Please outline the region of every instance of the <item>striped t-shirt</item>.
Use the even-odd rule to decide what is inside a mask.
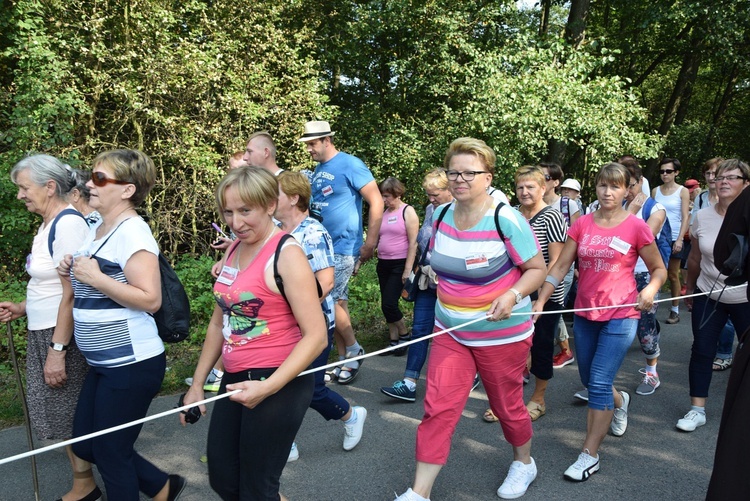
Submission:
[[[153,317],[144,311],[124,307],[95,288],[78,281],[71,272],[75,298],[73,313],[75,342],[92,367],[118,367],[146,360],[164,352],[164,346],[159,336]],[[97,261],[102,272],[120,283],[128,283],[123,270],[131,256],[142,250],[158,255],[158,246],[147,224],[140,217],[133,217],[124,221],[107,235],[98,240],[94,240],[98,226],[102,225],[102,219],[96,223],[79,251],[88,251]]]
[[[491,303],[515,284],[522,274],[519,266],[541,251],[530,226],[521,214],[510,206],[505,205],[500,209],[498,217],[504,240],[500,239],[495,223],[495,209],[497,202],[493,200],[493,204],[474,227],[463,231],[456,228],[454,220],[454,203],[436,208],[434,216],[436,224],[443,211],[447,211],[437,227],[433,227],[432,251],[430,263],[438,278],[438,298],[435,311],[436,329],[441,330],[454,327],[475,319],[485,319]],[[487,346],[505,344],[521,341],[532,335],[534,330],[530,315],[516,315],[500,322],[478,321],[460,329],[450,331],[451,336],[458,342],[467,346]],[[530,299],[526,297],[513,308],[513,312],[531,313]]]
[[[562,213],[549,206],[547,206],[530,219],[529,222],[534,232],[543,254],[545,263],[548,267],[550,263],[549,248],[549,243],[564,243],[567,235],[568,226]],[[563,306],[565,293],[565,281],[563,280],[553,292],[549,300],[557,303]]]

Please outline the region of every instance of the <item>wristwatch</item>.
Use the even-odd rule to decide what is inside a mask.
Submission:
[[[515,294],[515,304],[519,304],[522,300],[523,299],[523,295],[517,290],[513,288],[510,288],[509,291]]]
[[[67,350],[68,350],[68,345],[64,345],[60,343],[50,342],[50,347],[55,351],[61,352]]]

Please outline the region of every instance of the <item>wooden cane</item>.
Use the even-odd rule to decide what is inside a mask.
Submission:
[[[16,377],[20,399],[22,404],[24,419],[28,442],[30,450],[34,449],[30,419],[25,393],[14,346],[12,328],[9,320],[6,324],[8,339],[8,345],[10,354]],[[40,501],[40,495],[37,470],[35,456],[31,456],[31,464],[33,484],[36,501]]]

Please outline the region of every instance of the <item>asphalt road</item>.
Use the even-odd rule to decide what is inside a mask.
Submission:
[[[644,360],[636,339],[617,377],[616,386],[631,392],[628,430],[623,437],[608,436],[600,450],[601,471],[582,484],[563,481],[562,473],[577,457],[585,434],[586,404],[572,398],[575,391],[581,388],[576,363],[555,371],[547,392],[547,414],[534,423],[533,454],[540,474],[522,499],[533,500],[603,499],[610,501],[637,499],[686,501],[704,499],[711,472],[717,433],[729,371],[714,374],[707,410],[708,423],[691,434],[678,431],[674,423],[689,410],[687,367],[692,340],[689,314],[683,306],[681,322],[675,325],[664,324],[668,309],[663,304],[658,314],[662,323],[661,356],[658,367],[662,383],[653,396],[638,396],[634,392]],[[335,388],[353,404],[365,406],[369,412],[362,441],[352,452],[342,451],[343,427],[340,422],[325,422],[315,411],[309,411],[297,438],[301,459],[287,465],[282,478],[282,492],[292,500],[391,500],[411,485],[415,466],[414,449],[416,428],[421,419],[424,382],[420,382],[417,403],[396,402],[381,394],[378,389],[402,377],[405,357],[369,358],[354,384]],[[486,424],[481,417],[488,404],[482,385],[472,393],[455,434],[450,459],[439,476],[432,493],[433,501],[493,500],[512,460],[511,448],[505,441],[498,423]],[[190,501],[219,499],[208,486],[206,465],[199,460],[204,453],[208,419],[186,428],[180,427],[172,416],[145,424],[136,448],[167,472],[181,473],[189,482],[180,500]],[[68,490],[71,478],[66,456],[58,450],[37,456],[42,499],[56,499]],[[1,500],[34,500],[29,458],[0,466]],[[7,457],[27,450],[24,428],[18,427],[0,431],[0,457]],[[150,409],[151,415],[174,407],[176,396],[156,398]],[[526,386],[527,400],[533,388]]]

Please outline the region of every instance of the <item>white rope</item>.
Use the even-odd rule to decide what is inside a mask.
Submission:
[[[240,393],[243,390],[237,389],[196,402],[126,423],[37,449],[32,450],[16,455],[0,459],[0,465],[8,463],[56,449],[144,423],[184,411],[196,406],[202,405]],[[438,331],[425,336],[369,353],[353,357],[312,369],[301,372],[298,376],[308,375],[318,371],[325,370],[354,361],[359,361],[397,349],[403,348],[416,343],[428,340],[453,330],[459,329],[481,321],[485,321],[487,317],[481,317],[456,326]],[[538,315],[550,314],[573,313],[579,312],[630,307],[638,306],[636,302],[632,304],[616,305],[578,309],[561,310],[549,312],[539,312]],[[711,291],[653,301],[657,303],[712,294],[719,291]],[[530,312],[513,312],[510,316],[530,315]],[[746,288],[748,284],[726,287],[725,291],[741,287]]]

